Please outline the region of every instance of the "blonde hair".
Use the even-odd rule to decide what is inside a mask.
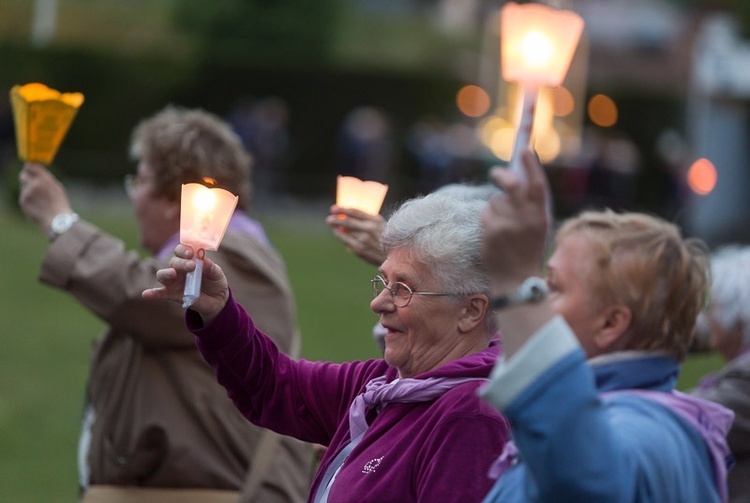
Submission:
[[[582,233],[589,239],[596,256],[594,267],[594,294],[603,303],[620,303],[630,308],[632,317],[629,329],[632,334],[629,350],[662,350],[670,353],[680,361],[684,359],[694,335],[697,316],[705,304],[710,278],[707,248],[699,239],[683,238],[677,226],[649,215],[634,213],[617,213],[607,210],[585,212],[563,224],[557,234],[557,242],[574,234]]]
[[[238,208],[248,209],[251,188],[250,181],[251,158],[238,136],[227,123],[216,116],[200,109],[188,109],[172,106],[168,106],[155,115],[140,122],[133,131],[131,138],[130,155],[136,161],[144,161],[154,172],[154,195],[166,197],[171,200],[179,200],[182,183],[202,182],[207,178],[213,180],[215,186],[223,188],[238,196]]]

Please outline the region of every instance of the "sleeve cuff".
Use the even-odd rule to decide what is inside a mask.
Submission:
[[[512,358],[506,361],[505,357],[501,357],[495,365],[488,384],[479,389],[478,393],[485,400],[499,410],[504,410],[515,398],[535,381],[540,375],[557,362],[573,351],[580,349],[579,342],[562,316],[557,315],[535,333]]]
[[[83,255],[91,243],[100,233],[99,229],[86,221],[79,220],[67,231],[51,242],[43,259],[39,275],[40,282],[60,288],[67,288],[76,263]]]

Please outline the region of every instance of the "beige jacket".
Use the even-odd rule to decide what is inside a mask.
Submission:
[[[88,460],[91,484],[176,488],[240,489],[246,483],[248,471],[261,462],[252,457],[263,431],[244,419],[215,380],[212,369],[202,360],[184,323],[184,311],[177,303],[144,301],[140,292],[156,285],[155,272],[168,262],[142,258],[134,251],[125,251],[123,243],[82,220],[51,244],[41,266],[40,281],[67,291],[109,326],[95,344],[91,364],[88,393],[94,416]],[[248,235],[228,232],[219,251],[210,255],[224,270],[236,299],[242,303],[260,327],[287,353],[297,337],[294,306],[284,264],[276,252]],[[296,440],[284,437],[275,444],[273,459],[262,461],[268,466],[258,497],[242,501],[274,502],[305,501],[312,471],[308,446]],[[65,334],[65,327],[60,327],[61,336],[80,337],[84,334]]]

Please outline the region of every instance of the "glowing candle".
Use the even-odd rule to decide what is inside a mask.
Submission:
[[[523,180],[524,176],[519,157],[520,151],[529,147],[530,141],[539,86],[557,87],[562,84],[571,62],[583,30],[584,22],[581,16],[571,11],[553,9],[544,5],[531,3],[520,5],[511,2],[505,5],[501,12],[501,53],[502,75],[505,80],[518,82],[522,85],[521,112],[509,167]]]
[[[196,269],[187,275],[183,298],[183,307],[187,308],[199,297],[205,250],[217,250],[226,230],[239,198],[225,189],[207,187],[199,183],[182,184],[180,224],[180,241],[183,245],[190,246],[195,252]]]
[[[388,189],[388,185],[373,181],[363,181],[355,177],[349,176],[337,176],[337,195],[336,204],[341,207],[357,209],[369,214],[377,215],[379,212]]]

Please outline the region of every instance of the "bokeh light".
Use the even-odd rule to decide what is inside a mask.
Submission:
[[[595,124],[602,127],[610,127],[617,123],[618,115],[618,110],[616,105],[612,99],[602,94],[597,94],[590,99],[588,105],[588,114],[591,121]]]
[[[457,106],[462,113],[470,117],[479,117],[487,113],[490,107],[490,99],[488,93],[480,87],[475,85],[466,85],[458,91],[456,99]]]
[[[688,170],[687,175],[687,182],[690,189],[695,193],[699,195],[707,195],[714,189],[717,182],[717,172],[715,166],[707,158],[700,158],[693,163]]]
[[[573,95],[567,88],[562,86],[555,88],[549,90],[552,98],[553,114],[558,117],[564,117],[569,115],[575,110],[575,101]]]

